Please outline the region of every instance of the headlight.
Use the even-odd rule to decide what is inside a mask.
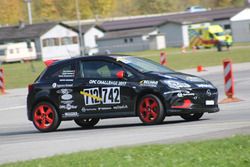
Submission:
[[[169,87],[174,89],[187,88],[191,87],[192,86],[188,84],[183,82],[172,80],[163,80],[163,82],[169,86]]]

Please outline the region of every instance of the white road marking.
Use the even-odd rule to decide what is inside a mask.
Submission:
[[[22,106],[9,107],[0,109],[0,111],[4,111],[18,109],[25,108],[27,106],[25,105],[20,105]]]

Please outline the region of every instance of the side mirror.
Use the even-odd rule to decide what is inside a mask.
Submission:
[[[119,70],[116,74],[117,78],[119,79],[123,79],[125,76],[125,71],[121,70],[120,72]]]

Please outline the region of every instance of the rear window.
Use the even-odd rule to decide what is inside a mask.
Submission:
[[[42,77],[41,79],[43,80],[50,81],[55,81],[60,79],[58,78],[74,78],[75,74],[75,64],[74,66],[73,62],[67,63],[69,62],[58,65],[54,66],[50,66]]]

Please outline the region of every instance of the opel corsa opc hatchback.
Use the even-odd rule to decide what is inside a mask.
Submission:
[[[47,132],[56,130],[62,121],[67,120],[74,120],[77,125],[86,128],[90,128],[97,124],[100,119],[124,117],[138,116],[144,124],[158,124],[162,122],[166,116],[170,116],[177,115],[188,121],[192,121],[200,119],[205,112],[211,113],[219,111],[218,104],[218,92],[215,86],[210,82],[199,77],[178,72],[146,59],[137,57],[116,55],[105,55],[103,56],[94,56],[74,58],[55,62],[43,71],[33,84],[29,85],[29,91],[27,99],[27,114],[29,119],[39,131]]]

